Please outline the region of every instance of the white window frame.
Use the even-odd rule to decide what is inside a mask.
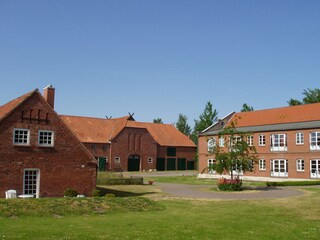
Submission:
[[[271,146],[270,149],[272,151],[287,151],[287,135],[285,134],[274,134],[270,135]]]
[[[319,179],[320,177],[320,159],[311,159],[310,162],[310,176],[311,178],[315,178]]]
[[[34,195],[34,197],[39,198],[40,186],[40,170],[35,168],[26,168],[28,169],[24,169],[23,178],[23,194],[30,195]],[[28,179],[26,179],[27,175],[26,176],[26,172],[32,172],[36,172],[36,175],[34,176],[31,175]],[[33,177],[36,177],[35,182],[34,184],[33,179],[34,181]],[[28,188],[31,187],[31,189],[27,189],[26,187],[28,186]]]
[[[265,146],[266,144],[266,136],[262,134],[258,136],[260,137],[259,138],[258,141],[259,139],[259,144],[257,145],[261,146]]]
[[[208,172],[210,174],[212,174],[217,173],[213,170],[210,170],[209,168],[210,164],[216,164],[216,160],[214,159],[209,159],[207,160]]]
[[[14,128],[13,131],[13,145],[28,146],[30,145],[30,129]],[[16,140],[16,135],[18,135],[18,137]],[[25,143],[25,137],[27,141]],[[24,142],[19,142],[22,140]]]
[[[212,151],[215,146],[216,146],[216,142],[215,138],[210,138],[209,140],[208,138],[207,146],[207,150],[208,152]]]
[[[270,163],[270,169],[271,177],[288,177],[288,160],[284,159],[272,159]]]
[[[247,136],[247,140],[248,146],[253,146],[254,144],[254,139],[253,135],[249,135],[251,136]]]
[[[153,162],[153,158],[152,157],[148,157],[148,164],[152,164]]]
[[[46,130],[38,130],[38,144],[39,146],[52,147],[54,146],[54,131]],[[51,141],[51,143],[40,143],[41,135],[40,137],[41,133],[50,133],[51,135],[52,136],[47,136],[46,142],[47,140],[47,142]]]
[[[265,171],[266,169],[266,160],[264,159],[259,159],[259,170],[261,171]]]
[[[296,171],[299,172],[304,172],[305,170],[305,164],[304,159],[297,159],[296,162]]]
[[[310,139],[310,150],[320,150],[320,132],[311,132],[309,137]]]
[[[219,147],[224,147],[225,141],[224,137],[220,137],[219,140]]]
[[[297,132],[296,135],[296,145],[303,145],[304,143],[304,134],[301,132]]]
[[[120,164],[121,160],[121,158],[119,157],[115,157],[114,160],[115,165],[116,164]]]

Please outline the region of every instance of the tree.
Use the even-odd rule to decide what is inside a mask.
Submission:
[[[198,132],[202,131],[210,126],[216,121],[217,121],[218,115],[218,113],[215,108],[213,111],[213,106],[211,102],[209,101],[208,101],[205,106],[204,112],[199,116],[199,120],[194,120],[195,123],[193,132],[191,138],[196,144],[198,141],[197,137]]]
[[[186,115],[180,114],[179,115],[178,120],[176,124],[175,125],[178,130],[184,134],[188,136],[191,134],[191,128],[188,124],[187,121],[188,119]]]
[[[301,101],[294,99],[291,98],[288,102],[289,106],[292,106],[304,104],[316,103],[320,102],[320,89],[316,88],[315,89],[311,89],[307,88],[309,89],[303,91],[304,99],[303,97],[302,101]]]
[[[153,119],[153,123],[158,123],[163,124],[163,123],[162,119],[158,117],[159,118]]]
[[[257,156],[257,152],[254,146],[249,146],[247,139],[252,135],[249,133],[241,132],[236,129],[234,121],[228,127],[224,128],[222,132],[220,132],[219,137],[224,138],[225,146],[221,148],[219,145],[213,146],[209,152],[215,156],[216,163],[210,167],[220,174],[226,172],[230,172],[231,180],[233,180],[233,171],[239,172],[253,171],[254,165],[258,160]]]
[[[242,107],[241,113],[242,112],[247,112],[252,111],[255,109],[253,107],[248,105],[249,104],[244,103]]]

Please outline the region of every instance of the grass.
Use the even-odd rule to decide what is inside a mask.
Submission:
[[[279,199],[257,200],[188,200],[173,198],[163,195],[156,186],[145,185],[135,186],[99,186],[103,191],[115,193],[119,197],[108,199],[103,197],[99,198],[71,199],[67,198],[49,199],[18,199],[0,200],[0,239],[156,239],[259,239],[319,239],[320,231],[320,187],[299,187],[306,194],[302,196]],[[162,181],[186,183],[195,180],[191,177],[183,177],[175,179],[171,177]],[[202,180],[198,184],[210,184]],[[157,199],[157,202],[149,199]]]

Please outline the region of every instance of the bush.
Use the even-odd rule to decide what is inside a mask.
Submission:
[[[106,195],[105,193],[105,197],[108,198],[115,198],[115,194],[111,193],[107,193]]]
[[[218,189],[224,191],[241,191],[242,189],[242,180],[238,179],[240,178],[232,179],[233,180],[229,179],[221,178],[220,180],[219,178],[217,185],[218,183]]]
[[[316,185],[320,185],[320,181],[286,181],[282,182],[266,182],[266,185],[269,186],[307,186]]]
[[[79,194],[78,193],[75,189],[71,188],[67,188],[64,192],[64,196],[67,197],[75,197]]]
[[[100,190],[99,190],[96,189],[92,191],[92,197],[100,197]]]

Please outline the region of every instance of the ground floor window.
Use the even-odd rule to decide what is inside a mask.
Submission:
[[[282,159],[273,159],[275,160],[271,160],[271,177],[288,177],[288,160]]]
[[[23,193],[28,195],[32,195],[35,197],[39,197],[39,170],[37,169],[27,169],[25,170],[24,171],[24,180],[23,189]]]
[[[296,160],[296,169],[299,173],[300,172],[305,170],[304,161],[303,159],[300,159]]]
[[[315,159],[317,160],[311,160],[310,162],[310,166],[311,178],[320,178],[320,159]]]
[[[266,163],[265,159],[259,159],[259,170],[261,171],[265,171],[266,169]]]
[[[208,173],[215,173],[214,168],[214,166],[216,162],[214,159],[208,159],[208,166],[207,164],[208,169]]]

